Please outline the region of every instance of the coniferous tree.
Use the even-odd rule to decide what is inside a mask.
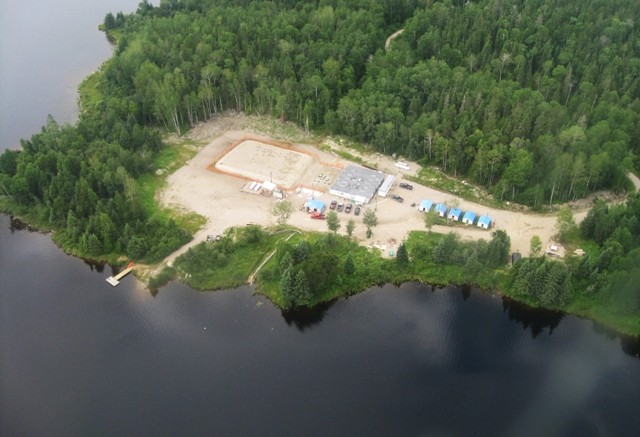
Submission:
[[[301,268],[297,273],[295,277],[294,284],[295,305],[311,305],[313,298],[305,272]]]
[[[281,277],[280,287],[281,291],[286,307],[296,306],[297,301],[297,296],[295,286],[295,280],[293,270],[293,268],[290,264],[284,271]]]
[[[404,267],[408,265],[409,263],[409,259],[406,247],[404,243],[401,243],[399,247],[398,248],[396,256],[396,261],[399,266]]]
[[[353,274],[355,271],[355,265],[352,257],[350,253],[346,257],[344,265],[344,270],[345,274],[349,276]]]

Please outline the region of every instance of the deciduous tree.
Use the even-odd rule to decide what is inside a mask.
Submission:
[[[370,238],[372,234],[372,228],[374,228],[378,223],[378,219],[376,213],[371,209],[366,209],[363,214],[363,223],[367,228],[367,237]]]
[[[336,212],[334,211],[330,211],[327,215],[326,219],[327,223],[328,229],[334,232],[336,234],[340,227],[341,226],[339,218]]]
[[[290,217],[293,211],[292,203],[288,200],[282,200],[277,202],[272,206],[271,213],[276,219],[277,224],[281,226],[286,224]]]

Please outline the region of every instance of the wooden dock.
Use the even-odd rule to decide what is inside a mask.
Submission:
[[[111,276],[105,279],[110,284],[115,287],[116,286],[121,282],[119,281],[133,270],[132,266],[125,268],[122,272],[119,273],[115,276]]]

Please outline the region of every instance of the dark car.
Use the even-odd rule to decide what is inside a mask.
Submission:
[[[399,185],[400,187],[408,190],[412,190],[413,188],[414,187],[410,184],[406,183],[400,183]]]
[[[337,203],[337,201],[336,200],[332,200],[332,202],[330,204],[330,209],[332,210],[336,209]]]
[[[343,210],[344,205],[343,203],[339,203],[337,206],[337,211],[339,212]]]
[[[400,203],[402,203],[404,199],[401,196],[394,194],[390,196],[392,197],[391,198],[396,201]]]
[[[353,206],[352,204],[347,204],[345,209],[345,213],[350,213]]]
[[[358,216],[359,215],[361,210],[360,206],[356,206],[354,210],[354,215]]]

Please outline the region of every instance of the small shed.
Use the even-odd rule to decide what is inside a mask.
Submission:
[[[477,226],[484,229],[488,229],[491,227],[492,223],[492,219],[487,215],[483,215],[478,219],[478,223]]]
[[[276,188],[276,184],[273,183],[269,181],[264,181],[262,184],[262,190],[270,193],[273,192]]]
[[[429,200],[426,199],[421,201],[417,208],[420,211],[425,212],[429,212],[431,209],[433,205],[433,201]]]
[[[511,256],[511,261],[512,265],[514,265],[519,261],[522,259],[521,254],[518,252],[513,252]]]
[[[320,200],[316,199],[308,199],[304,206],[307,212],[311,213],[315,212],[322,213],[326,210],[326,206],[325,203]]]
[[[410,170],[410,168],[408,164],[400,161],[397,161],[395,164],[395,166],[401,169],[406,170]]]
[[[460,217],[462,214],[462,212],[460,208],[452,208],[449,212],[448,214],[448,218],[451,220],[455,221],[459,221]]]
[[[435,210],[437,214],[441,217],[445,217],[447,210],[447,208],[445,204],[444,203],[440,203],[436,205]]]
[[[468,225],[473,225],[476,218],[476,214],[470,211],[467,211],[464,215],[462,221],[464,223]]]

